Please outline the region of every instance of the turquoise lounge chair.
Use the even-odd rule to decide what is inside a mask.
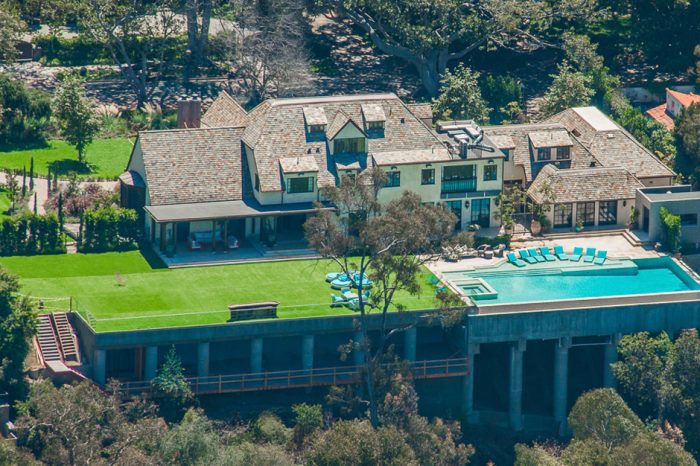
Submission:
[[[440,294],[440,293],[448,290],[449,288],[449,287],[445,285],[435,289],[435,293],[436,295]]]
[[[344,305],[346,302],[345,298],[342,297],[331,293],[332,302],[331,303],[331,307],[338,307]]]
[[[572,261],[578,262],[581,258],[583,253],[583,249],[580,247],[574,247],[573,252],[569,259]]]
[[[440,281],[437,276],[433,275],[432,275],[426,280],[427,284],[433,285],[437,285]]]
[[[528,248],[527,250],[530,256],[534,258],[537,262],[545,262],[546,260],[537,250],[536,248]]]
[[[336,280],[342,274],[338,272],[331,272],[333,273],[328,273],[325,278],[327,282],[330,282]]]
[[[521,259],[522,259],[528,263],[532,264],[537,263],[536,259],[530,256],[530,255],[526,249],[522,249],[518,251],[520,255]]]
[[[540,247],[540,252],[544,258],[548,261],[556,261],[556,256],[552,255],[548,247]]]
[[[597,256],[597,257],[593,262],[598,265],[603,265],[607,257],[607,251],[603,250],[599,250]]]
[[[596,252],[596,248],[587,248],[586,251],[584,258],[583,257],[584,262],[591,263],[594,261]]]
[[[554,248],[554,252],[555,254],[559,259],[560,260],[564,261],[569,260],[569,256],[565,253],[562,246],[555,246]]]
[[[523,267],[527,264],[525,262],[517,258],[513,252],[511,252],[506,255],[509,262],[517,267]]]

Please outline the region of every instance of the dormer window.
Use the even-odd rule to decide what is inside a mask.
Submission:
[[[547,147],[543,148],[538,148],[537,151],[537,160],[540,161],[547,161],[551,160],[551,149]]]
[[[309,125],[308,129],[309,133],[324,133],[326,128],[326,125]]]
[[[385,126],[386,116],[384,110],[381,105],[373,104],[363,104],[361,107],[366,131],[375,137],[383,137],[383,131]]]
[[[570,158],[570,147],[566,146],[568,147],[557,147],[556,152],[556,159],[559,160],[569,160]]]
[[[304,107],[303,112],[306,125],[307,136],[307,140],[312,141],[322,140],[325,136],[325,133],[328,122],[323,107]]]
[[[384,122],[382,121],[376,121],[372,122],[367,122],[367,129],[370,130],[383,130],[384,128]]]

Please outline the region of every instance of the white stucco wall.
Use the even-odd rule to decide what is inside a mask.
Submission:
[[[357,138],[361,137],[366,138],[365,136],[353,123],[349,122],[334,136],[333,140],[328,141],[328,144],[331,155],[334,153],[334,143],[336,139]],[[367,149],[367,142],[365,138],[365,149]]]

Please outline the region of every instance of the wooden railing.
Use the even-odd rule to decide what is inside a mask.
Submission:
[[[307,370],[294,370],[254,373],[220,375],[186,378],[195,395],[285,389],[350,384],[359,382],[362,366],[339,366],[326,368],[315,368]],[[441,378],[463,376],[469,373],[468,361],[465,357],[454,359],[427,360],[414,362],[411,368],[415,379],[422,379]],[[150,394],[152,390],[152,383],[148,381],[123,382],[119,387],[123,396],[127,397],[138,394]]]

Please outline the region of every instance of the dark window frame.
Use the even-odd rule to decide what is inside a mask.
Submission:
[[[393,170],[388,172],[387,173],[387,181],[385,185],[385,187],[391,188],[396,187],[400,187],[401,183],[401,172],[397,170]]]
[[[295,194],[312,193],[315,191],[314,180],[314,176],[308,177],[288,178],[287,194]],[[301,185],[301,181],[305,181],[305,185]]]
[[[351,154],[363,153],[366,152],[366,142],[364,137],[356,137],[354,138],[342,138],[334,140],[334,155]],[[359,148],[360,142],[361,140],[362,150],[355,150]]]
[[[618,200],[607,200],[605,201],[599,201],[598,225],[602,226],[615,225],[619,221],[617,220],[618,208]]]
[[[571,156],[570,146],[564,146],[562,147],[557,147],[556,150],[556,160],[570,160]]]
[[[492,165],[485,165],[484,168],[483,177],[483,181],[496,181],[498,178],[498,166],[494,164],[490,164]],[[488,177],[487,175],[488,172]]]
[[[551,148],[547,147],[548,148],[538,148],[537,151],[537,161],[550,161],[551,159]]]
[[[510,150],[512,149],[506,148],[502,149],[500,149],[501,151],[504,155],[504,161],[509,161],[510,155]]]
[[[421,170],[421,185],[434,185],[435,183],[435,169],[433,168],[426,168]],[[430,173],[429,174],[426,178],[426,173]]]
[[[578,202],[576,206],[576,222],[582,221],[584,226],[595,226],[595,203],[593,200],[588,202]]]
[[[573,203],[560,203],[554,205],[553,222],[553,226],[557,228],[567,227],[572,228],[573,212]]]
[[[685,214],[680,214],[679,217],[680,215],[681,226],[697,226],[698,224],[698,214],[696,213],[687,213]],[[689,217],[695,219],[691,221],[688,220],[688,219]]]

